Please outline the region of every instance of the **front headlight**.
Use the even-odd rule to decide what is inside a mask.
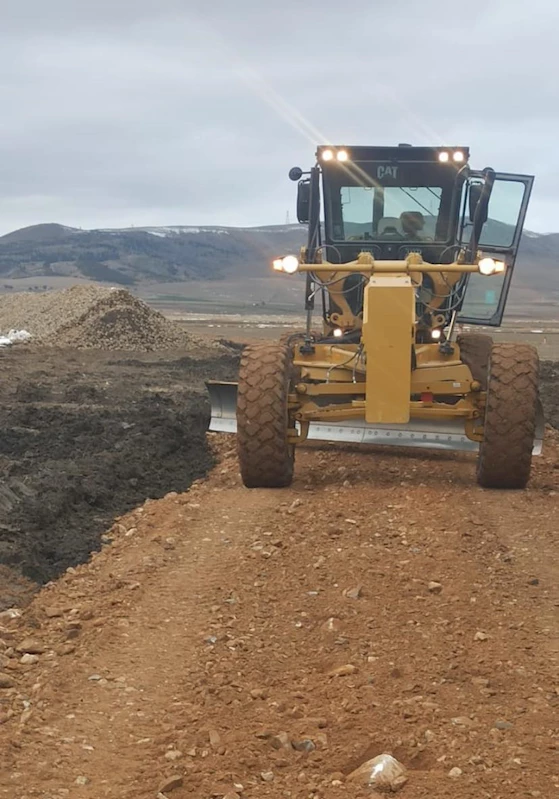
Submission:
[[[286,273],[291,274],[295,273],[298,269],[299,266],[299,262],[298,258],[292,255],[288,255],[282,259],[283,269]]]
[[[480,260],[478,265],[480,273],[485,276],[490,276],[496,274],[505,272],[505,263],[502,261],[487,257]]]
[[[298,270],[299,266],[299,261],[297,257],[292,255],[289,255],[282,258],[275,259],[272,264],[275,271],[285,272],[289,274],[293,274]]]

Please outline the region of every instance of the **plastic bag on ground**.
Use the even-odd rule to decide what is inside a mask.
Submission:
[[[5,335],[0,335],[0,347],[4,347],[13,345],[15,343],[20,343],[29,341],[32,337],[32,336],[28,331],[24,330],[11,330]]]

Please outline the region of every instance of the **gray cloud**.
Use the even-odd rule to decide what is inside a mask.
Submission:
[[[281,222],[294,207],[294,187],[285,176],[292,164],[311,165],[316,144],[323,140],[355,144],[396,142],[470,144],[473,164],[537,175],[528,223],[534,230],[557,230],[559,158],[555,145],[559,100],[555,78],[559,65],[555,33],[559,24],[559,6],[549,0],[474,0],[466,5],[434,0],[355,0],[351,3],[286,0],[276,6],[250,0],[101,0],[78,3],[73,0],[25,0],[4,12],[0,37],[0,232],[47,220],[86,227],[152,224],[253,224]]]

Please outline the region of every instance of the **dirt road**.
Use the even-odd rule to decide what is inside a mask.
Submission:
[[[103,551],[43,590],[18,620],[0,616],[0,711],[0,795],[11,798],[154,799],[159,793],[170,798],[354,797],[374,795],[346,782],[347,773],[368,758],[388,750],[410,769],[401,799],[548,799],[559,794],[559,567],[557,555],[559,451],[556,433],[549,432],[545,457],[539,461],[527,492],[490,492],[475,487],[471,458],[369,450],[309,449],[300,452],[292,489],[247,491],[240,485],[230,438],[212,437],[222,459],[208,478],[185,493],[150,502],[118,521]]]

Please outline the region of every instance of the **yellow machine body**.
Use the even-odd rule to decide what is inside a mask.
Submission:
[[[411,369],[411,356],[414,339],[414,325],[415,293],[410,276],[394,274],[372,275],[364,291],[364,302],[362,338],[367,366],[366,374],[365,419],[367,423],[407,423],[410,417]]]
[[[294,419],[300,427],[291,429],[292,440],[297,443],[307,438],[315,424],[353,424],[387,433],[389,428],[396,429],[402,442],[420,446],[421,435],[426,442],[424,427],[427,422],[436,441],[439,429],[454,444],[468,440],[476,446],[483,438],[481,420],[486,395],[461,359],[458,343],[445,352],[437,342],[416,344],[417,321],[415,310],[416,292],[421,285],[423,273],[430,272],[436,284],[453,285],[464,271],[474,271],[477,267],[459,262],[445,265],[426,264],[417,253],[411,253],[405,261],[376,261],[365,251],[353,262],[341,266],[325,263],[301,266],[317,272],[334,287],[347,275],[357,272],[367,280],[363,294],[363,312],[356,318],[342,293],[336,300],[340,311],[331,321],[342,329],[361,329],[360,344],[324,344],[317,341],[310,351],[301,346],[294,346],[294,365],[300,378],[290,399]],[[418,434],[413,426],[409,442],[402,431],[419,419]],[[437,302],[430,309],[434,320],[438,321]],[[338,427],[337,434],[343,437],[343,429]]]
[[[324,263],[300,266],[321,274],[323,279],[336,285],[341,275],[358,273],[367,277],[362,314],[356,317],[341,297],[338,302],[340,313],[329,321],[341,328],[361,330],[360,342],[352,344],[316,340],[311,348],[304,347],[301,335],[293,347],[294,378],[288,403],[289,419],[288,438],[293,446],[309,440],[322,440],[470,451],[477,451],[484,438],[483,421],[487,393],[462,358],[459,343],[454,341],[449,349],[441,348],[438,342],[418,343],[414,301],[423,273],[430,272],[436,285],[452,285],[466,272],[475,272],[478,266],[458,262],[442,265],[426,264],[415,253],[402,262],[374,262],[369,253],[363,253],[356,262],[339,265]],[[211,431],[236,432],[237,384],[208,382],[212,409]],[[541,453],[544,428],[543,413],[539,407],[533,454]],[[433,323],[440,324],[436,301],[431,308]],[[332,332],[325,324],[324,335]]]
[[[424,274],[428,272],[436,287],[435,298],[428,307],[433,324],[440,324],[438,290],[455,284],[464,272],[477,272],[477,264],[454,263],[442,265],[425,263],[417,253],[411,253],[404,261],[375,261],[369,252],[363,252],[355,261],[341,265],[324,262],[307,264],[301,261],[301,271],[314,271],[331,285],[330,292],[340,310],[330,318],[330,325],[360,330],[360,344],[315,342],[310,350],[299,343],[293,345],[293,366],[297,377],[289,398],[290,419],[289,437],[294,445],[309,439],[366,442],[449,449],[476,450],[483,439],[483,421],[486,393],[461,358],[459,343],[454,342],[449,350],[441,349],[438,343],[418,343],[415,301]],[[236,431],[236,384],[208,383],[212,405],[212,430],[230,432]],[[364,290],[362,313],[357,316],[352,312],[343,294],[335,289],[348,274],[358,274],[367,280]],[[541,423],[535,449],[541,449]],[[324,334],[332,333],[325,324]]]

